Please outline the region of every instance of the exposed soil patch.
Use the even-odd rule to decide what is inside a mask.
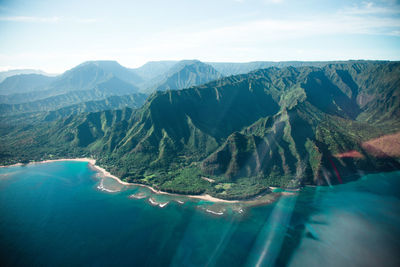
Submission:
[[[374,139],[362,143],[362,147],[370,154],[376,157],[400,157],[400,132],[399,132],[395,134],[387,135]]]
[[[360,152],[353,150],[351,151],[350,151],[334,155],[335,157],[340,158],[362,158],[364,157]]]

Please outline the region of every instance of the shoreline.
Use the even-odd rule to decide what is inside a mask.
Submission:
[[[13,165],[0,166],[0,168],[28,165],[41,164],[55,162],[68,161],[87,162],[92,169],[97,172],[101,174],[102,176],[116,180],[120,184],[128,186],[138,186],[145,187],[149,189],[156,194],[162,194],[166,195],[182,197],[186,197],[194,199],[198,199],[218,203],[244,203],[248,201],[244,200],[226,200],[217,198],[212,196],[208,194],[198,195],[189,195],[170,193],[158,190],[148,185],[141,184],[135,183],[131,183],[123,181],[121,179],[107,171],[103,168],[95,164],[97,160],[89,158],[78,158],[70,159],[62,158],[64,159],[47,160],[35,162],[30,162],[26,164],[21,163],[11,164]]]
[[[95,165],[96,160],[89,158],[80,158],[68,159],[64,158],[66,159],[45,160],[41,161],[37,161],[26,163],[18,163],[10,165],[1,165],[0,168],[14,167],[17,166],[31,165],[47,163],[65,161],[74,161],[83,162],[87,162],[93,165]]]
[[[26,165],[28,164],[19,163],[15,163],[17,164],[8,165],[4,165],[0,166],[0,168],[5,168],[10,167],[21,166]]]

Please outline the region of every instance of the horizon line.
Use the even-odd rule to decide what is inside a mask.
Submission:
[[[44,68],[33,67],[27,66],[16,67],[10,66],[0,66],[0,72],[17,71],[28,70],[44,72],[45,74],[52,75],[57,75],[61,74],[78,66],[85,63],[92,62],[115,62],[123,67],[131,69],[136,69],[140,68],[149,63],[160,62],[170,62],[193,61],[199,61],[206,64],[211,63],[222,63],[241,64],[252,63],[267,62],[276,63],[299,62],[314,62],[318,63],[329,62],[341,62],[364,61],[371,61],[394,62],[399,62],[400,59],[392,60],[394,59],[349,59],[315,60],[262,60],[240,61],[204,61],[197,59],[170,59],[150,60],[136,67],[132,67],[122,64],[118,60],[110,59],[94,59],[92,60],[85,60],[80,63],[76,64],[70,68],[66,68],[62,71],[49,70]]]

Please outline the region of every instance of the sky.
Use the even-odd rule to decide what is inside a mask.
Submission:
[[[357,1],[349,0],[163,0],[129,1],[115,0],[111,1],[73,0],[62,1],[46,0],[0,0],[0,70],[27,68],[40,69],[50,73],[60,73],[88,60],[115,60],[127,67],[138,67],[149,61],[164,60],[198,59],[202,61],[227,62],[310,60],[314,61],[359,59],[400,60],[400,0],[386,0]]]

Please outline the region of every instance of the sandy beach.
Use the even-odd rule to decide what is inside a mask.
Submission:
[[[213,197],[212,196],[207,194],[202,194],[204,195],[187,195],[187,197],[191,198],[204,200],[212,202],[218,202],[231,203],[235,203],[244,202],[246,201],[232,200],[226,200]]]
[[[64,159],[46,160],[38,162],[31,162],[26,165],[39,164],[55,162],[64,161],[71,161],[88,162],[91,168],[101,174],[101,176],[114,179],[119,183],[123,185],[130,186],[138,186],[145,187],[149,189],[154,193],[158,194],[162,194],[174,196],[178,196],[182,197],[183,196],[191,198],[204,200],[214,202],[236,203],[240,202],[238,201],[226,200],[213,197],[207,194],[201,195],[182,195],[165,192],[160,190],[156,190],[156,189],[150,186],[136,183],[130,183],[123,181],[116,176],[107,171],[103,168],[95,164],[97,160],[89,158],[78,158],[72,159],[62,158]],[[5,166],[0,166],[1,167],[5,167],[20,166],[25,165],[21,163]]]
[[[171,196],[186,197],[194,199],[198,199],[218,203],[241,203],[252,202],[255,200],[226,200],[213,197],[207,194],[197,195],[184,195],[165,192],[160,190],[156,190],[156,189],[150,186],[136,183],[131,183],[123,181],[116,176],[107,171],[103,168],[97,165],[96,164],[96,160],[91,158],[76,158],[72,159],[62,158],[64,159],[46,160],[38,162],[31,162],[26,165],[36,164],[40,164],[63,161],[72,161],[87,162],[93,170],[97,171],[101,176],[113,179],[119,183],[126,186],[138,186],[145,187],[151,190],[153,193],[160,194],[170,195]],[[5,166],[0,166],[0,168],[25,165],[21,163]]]
[[[23,163],[18,163],[10,165],[6,165],[0,166],[0,168],[12,167],[17,166],[29,165],[38,164],[48,163],[62,161],[75,161],[84,162],[88,162],[93,165],[94,165],[96,161],[94,159],[86,158],[78,158],[74,159],[63,159],[47,160],[35,162],[30,162],[25,164]]]
[[[125,182],[121,180],[116,176],[111,174],[111,173],[107,171],[103,168],[96,165],[95,164],[95,160],[91,160],[93,161],[89,162],[90,166],[96,171],[100,173],[102,176],[114,179],[115,180],[119,183],[123,185],[134,185],[134,184],[126,182]]]
[[[17,163],[15,164],[3,166],[0,166],[0,168],[12,167],[16,166],[20,166],[25,165],[21,163]]]

